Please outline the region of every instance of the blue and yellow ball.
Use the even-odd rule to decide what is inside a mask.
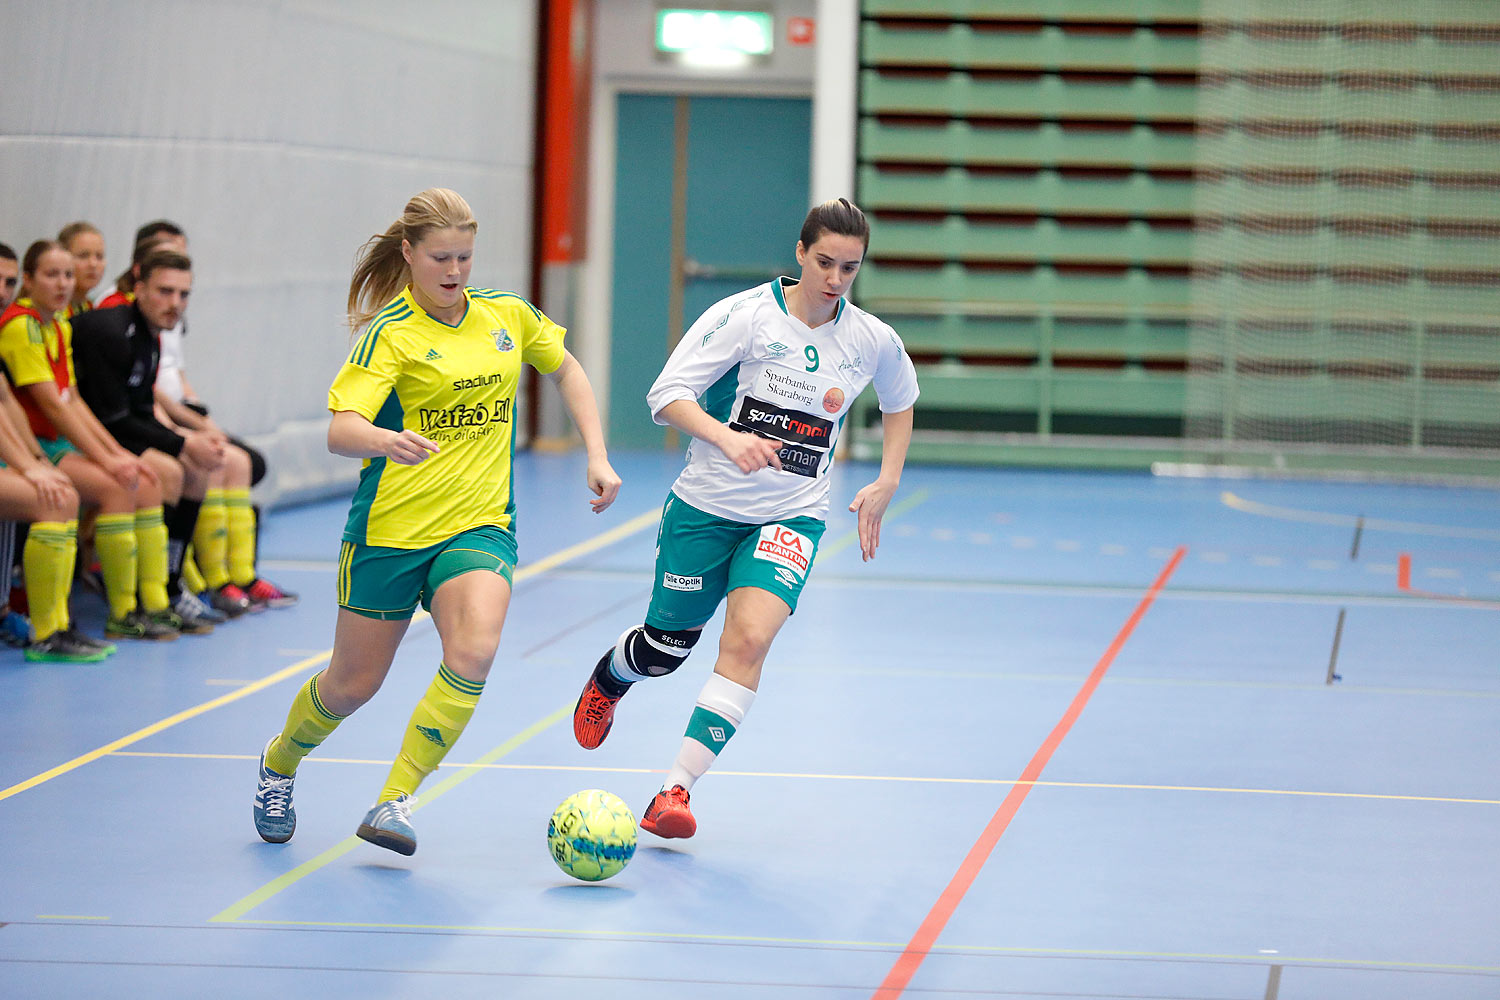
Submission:
[[[637,842],[637,820],[627,805],[617,796],[598,788],[578,792],[568,797],[557,807],[548,824],[548,846],[553,859],[561,870],[577,879],[593,882],[608,879],[623,869],[633,856]]]

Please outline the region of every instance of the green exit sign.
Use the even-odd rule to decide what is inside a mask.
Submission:
[[[662,9],[657,11],[656,28],[656,49],[662,53],[690,56],[765,56],[770,54],[773,46],[774,23],[771,13],[753,11],[682,9]]]

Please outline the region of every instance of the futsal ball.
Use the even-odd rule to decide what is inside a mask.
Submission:
[[[560,869],[574,878],[590,882],[608,879],[622,870],[633,856],[637,843],[636,819],[630,809],[620,798],[604,790],[592,789],[578,792],[565,799],[557,808],[549,821],[547,834],[550,853]]]

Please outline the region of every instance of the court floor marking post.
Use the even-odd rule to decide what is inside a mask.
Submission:
[[[873,996],[871,1000],[898,1000],[927,955],[933,950],[938,938],[1059,745],[1069,732],[1122,648],[1184,558],[1188,547],[1179,545],[1099,660],[1059,721],[1028,763],[1018,782],[1010,791]]]
[[[333,651],[329,649],[283,668],[235,690],[160,720],[0,791],[0,801],[28,790],[179,724],[258,692],[272,685],[325,663]],[[591,538],[558,551],[534,563],[517,569],[513,582],[518,583],[605,547],[657,523],[662,512],[659,506]],[[426,617],[425,611],[412,618],[414,623]]]

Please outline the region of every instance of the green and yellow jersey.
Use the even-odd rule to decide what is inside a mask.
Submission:
[[[545,374],[556,370],[564,361],[564,331],[523,298],[508,292],[467,287],[464,318],[452,326],[431,317],[414,301],[409,287],[370,321],[328,392],[330,411],[350,410],[389,430],[411,429],[435,442],[441,450],[413,467],[380,458],[366,459],[343,536],[349,542],[413,550],[442,542],[463,531],[487,524],[513,529],[514,503],[511,475],[515,428],[513,409],[523,361]]]
[[[7,369],[11,383],[17,388],[52,381],[65,401],[69,399],[76,382],[71,346],[72,326],[61,313],[46,323],[29,298],[21,298],[0,314],[0,359]],[[26,413],[33,434],[41,440],[55,440],[61,435],[29,393],[18,393],[18,399]]]

